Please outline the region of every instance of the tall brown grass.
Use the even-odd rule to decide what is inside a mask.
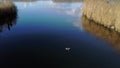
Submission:
[[[82,11],[83,9],[83,15],[85,15],[88,19],[93,20],[97,23],[98,23],[105,26],[105,27],[116,30],[116,31],[120,32],[120,26],[119,28],[120,24],[120,0],[84,0],[84,3]]]

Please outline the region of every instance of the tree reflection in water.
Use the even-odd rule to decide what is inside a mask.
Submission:
[[[2,32],[4,27],[8,28],[9,31],[11,27],[15,24],[16,24],[17,14],[17,8],[13,3],[9,2],[3,2],[5,3],[0,2],[0,32]]]
[[[85,16],[82,16],[82,24],[86,32],[90,33],[94,35],[98,38],[101,38],[107,41],[111,44],[111,46],[119,51],[120,51],[120,34],[116,32],[113,30],[111,30],[102,26],[103,25],[99,25],[92,21],[87,19]]]

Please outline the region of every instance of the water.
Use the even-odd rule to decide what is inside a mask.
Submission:
[[[8,66],[16,67],[16,65],[20,65],[17,67],[23,67],[25,64],[25,67],[29,67],[33,66],[35,68],[45,67],[60,68],[81,68],[79,67],[85,68],[89,68],[93,67],[98,68],[105,68],[103,67],[115,68],[120,67],[120,55],[118,51],[119,48],[115,46],[110,46],[112,45],[111,41],[105,39],[100,36],[96,36],[97,31],[102,28],[98,26],[93,29],[91,24],[90,26],[89,21],[86,21],[82,16],[82,10],[81,10],[83,3],[81,2],[54,2],[50,0],[48,1],[43,1],[37,0],[39,1],[27,2],[23,2],[17,1],[19,2],[14,2],[18,10],[17,15],[18,13],[17,18],[12,19],[15,20],[14,23],[16,22],[17,23],[10,28],[8,29],[7,30],[6,26],[1,26],[2,30],[0,34],[0,55],[1,53],[0,59],[0,63],[5,65]],[[115,36],[109,33],[111,33],[112,32],[107,32],[110,34],[106,34],[107,36],[112,35],[113,38]],[[94,32],[96,28],[96,33],[94,33]],[[119,37],[118,33],[116,37]],[[105,29],[104,28],[105,31],[102,32],[104,32],[107,30]],[[119,41],[119,38],[116,40]],[[104,33],[103,34],[100,35],[104,35]],[[94,23],[93,26],[94,27]]]

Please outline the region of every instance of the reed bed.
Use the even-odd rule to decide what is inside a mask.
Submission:
[[[7,9],[15,6],[14,5],[13,3],[8,1],[9,2],[0,2],[0,9]]]
[[[120,24],[120,0],[84,0],[84,4],[82,10],[83,11],[83,15],[84,15],[89,19],[95,21],[95,22],[100,24],[108,28],[113,29],[119,32],[120,32],[120,26],[119,28]]]
[[[11,28],[13,24],[16,24],[17,14],[17,7],[11,2],[7,2],[9,1],[5,2],[0,2],[0,32],[2,32],[4,27],[7,27],[10,31],[10,26]]]

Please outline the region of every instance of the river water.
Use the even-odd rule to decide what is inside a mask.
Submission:
[[[13,2],[16,6],[18,10],[17,15],[18,13],[15,23],[11,28],[7,29],[6,26],[1,26],[2,30],[0,34],[0,63],[2,64],[6,64],[6,66],[11,66],[16,67],[16,65],[20,65],[17,67],[27,67],[27,68],[32,66],[35,68],[41,68],[39,67],[47,68],[45,67],[54,68],[94,68],[92,67],[99,68],[119,68],[120,66],[120,59],[119,44],[119,40],[120,36],[115,32],[102,27],[103,26],[99,26],[96,24],[91,24],[87,19],[83,18],[82,13],[82,9],[83,3],[81,2],[59,2],[48,0],[50,1],[45,1],[37,0],[39,1],[25,2],[15,1]]]

